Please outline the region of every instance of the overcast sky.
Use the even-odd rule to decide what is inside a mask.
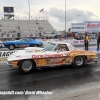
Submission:
[[[31,19],[40,18],[38,19],[43,19],[47,18],[52,25],[53,25],[56,30],[60,31],[65,29],[65,0],[29,0],[30,4],[30,15]],[[66,29],[67,29],[71,27],[71,23],[83,23],[85,21],[99,21],[100,19],[100,0],[66,0]],[[0,10],[0,14],[1,18],[4,17],[3,8],[3,7],[7,6],[5,7],[14,7],[15,20],[16,19],[18,19],[18,15],[20,19],[29,19],[29,7],[28,0],[0,0],[0,5],[1,9]],[[39,13],[40,9],[44,9],[44,12]]]

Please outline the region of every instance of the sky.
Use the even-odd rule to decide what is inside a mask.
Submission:
[[[28,21],[29,17],[29,6],[30,8],[30,19],[38,19],[42,20],[43,19],[47,19],[55,29],[55,30],[60,31],[61,31],[65,30],[65,12],[66,10],[66,31],[67,29],[71,28],[71,23],[84,23],[84,21],[100,21],[100,12],[99,8],[100,4],[100,0],[17,0],[0,0],[0,8],[1,6],[0,13],[0,19],[4,18],[3,6],[4,7],[14,7],[14,11],[15,19],[21,19],[25,20],[26,18]],[[38,12],[42,9],[44,9],[44,11],[42,12]],[[65,1],[66,1],[66,7],[65,6]]]

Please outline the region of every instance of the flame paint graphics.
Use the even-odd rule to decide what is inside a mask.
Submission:
[[[65,63],[66,60],[62,58],[58,58],[56,59],[52,59],[50,60],[50,64],[58,64]]]
[[[44,59],[46,58],[40,59],[36,59],[35,61],[37,66],[44,66],[49,65],[47,66],[51,65],[55,65],[56,63],[56,65],[61,64],[65,64],[70,62],[72,60],[69,58],[63,57],[65,58],[53,58],[55,59],[51,58],[48,58]]]

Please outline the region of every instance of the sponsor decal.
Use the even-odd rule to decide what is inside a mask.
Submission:
[[[77,39],[76,41],[73,41],[73,43],[78,43]]]
[[[19,47],[21,48],[25,47],[29,47],[29,44],[20,44]]]
[[[32,55],[32,58],[40,58],[53,57],[63,57],[65,55],[61,54],[46,54],[42,55]]]
[[[5,58],[0,58],[0,62],[1,61],[7,60],[7,57],[3,57]]]
[[[84,40],[80,40],[80,42],[84,42]]]
[[[67,60],[66,58],[66,63],[70,63],[71,61],[71,59],[69,57]]]
[[[50,60],[48,59],[46,59],[46,63],[47,65],[50,64]]]
[[[95,24],[91,23],[88,23],[87,25],[87,29],[98,29],[100,26],[100,24],[96,23]]]
[[[84,53],[85,52],[81,52],[79,53],[83,55]]]
[[[8,55],[9,56],[14,52],[16,51],[0,51],[0,61],[7,60]]]
[[[61,63],[62,59],[58,59],[60,58],[56,59],[51,59],[50,62],[52,64],[56,64]]]
[[[35,52],[40,52],[40,50],[35,50]]]

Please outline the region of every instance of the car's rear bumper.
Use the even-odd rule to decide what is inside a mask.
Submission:
[[[7,62],[7,65],[14,68],[18,68],[20,66],[13,64],[9,64],[11,63]]]

